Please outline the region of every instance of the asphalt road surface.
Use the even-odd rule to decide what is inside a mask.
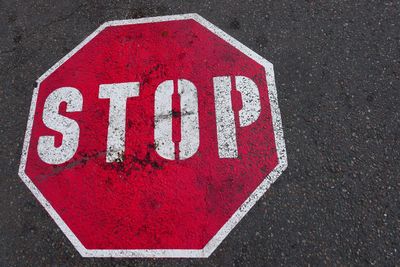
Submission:
[[[400,1],[130,1],[2,1],[0,3],[0,170],[0,266],[58,266],[195,265],[249,266],[302,265],[370,265],[387,266],[400,265],[400,108]],[[198,13],[273,63],[275,72],[288,156],[288,168],[208,259],[100,259],[82,258],[21,180],[17,173],[35,80],[105,21],[184,13]]]

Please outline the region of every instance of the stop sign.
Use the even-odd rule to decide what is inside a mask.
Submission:
[[[287,166],[286,155],[272,64],[196,14],[171,16],[107,22],[38,79],[38,87],[34,90],[19,172],[22,179],[83,257],[208,257]]]

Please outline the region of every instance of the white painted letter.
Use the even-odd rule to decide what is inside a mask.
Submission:
[[[139,95],[139,82],[130,82],[128,83],[102,84],[99,88],[99,98],[106,99],[110,99],[109,120],[108,132],[107,141],[107,149],[106,162],[113,162],[118,160],[122,160],[125,148],[125,139],[126,117],[126,109],[127,99]]]
[[[199,145],[199,128],[198,107],[198,103],[197,90],[193,83],[187,80],[183,79],[178,79],[178,92],[180,96],[181,120],[181,141],[179,144],[179,159],[186,159],[190,157],[196,153],[198,149]]]
[[[232,108],[231,93],[231,78],[228,76],[223,76],[219,77],[213,77],[215,100],[216,119],[217,131],[217,135],[219,158],[235,158],[238,156],[236,136],[236,131],[234,115]]]
[[[181,122],[181,141],[179,144],[179,159],[187,159],[197,152],[199,145],[199,127],[197,90],[193,83],[184,79],[178,79],[178,92],[180,96]],[[173,80],[167,80],[159,85],[155,93],[155,132],[154,132],[156,151],[163,158],[172,160],[175,159],[175,145],[172,139],[172,97],[174,89]]]
[[[174,89],[173,80],[168,80],[161,83],[157,88],[155,95],[155,127],[154,131],[155,147],[157,152],[161,157],[172,160],[175,159],[174,152],[174,143],[172,140],[172,97]]]
[[[62,133],[63,137],[61,146],[55,147],[55,136],[41,136],[38,141],[38,146],[37,148],[39,157],[45,162],[49,164],[61,164],[66,162],[73,157],[78,147],[80,129],[76,121],[59,114],[59,107],[62,102],[67,102],[66,112],[73,112],[82,111],[83,99],[82,95],[78,89],[71,87],[62,87],[52,92],[47,98],[44,105],[43,114],[43,122],[48,128]]]
[[[242,76],[236,76],[235,79],[236,85],[236,89],[241,93],[243,106],[239,113],[239,121],[241,127],[250,125],[258,119],[261,109],[259,91],[255,83],[250,79],[246,77]]]
[[[220,158],[237,158],[238,154],[236,134],[236,129],[234,115],[232,107],[231,92],[232,88],[231,83],[231,77],[227,76],[213,77],[214,87],[215,101],[217,132],[218,150]],[[243,106],[239,113],[239,122],[241,127],[248,126],[257,120],[261,110],[259,91],[255,83],[249,78],[242,76],[236,76],[235,81],[236,89],[241,93]]]

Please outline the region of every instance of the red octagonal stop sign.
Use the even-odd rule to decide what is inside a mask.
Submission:
[[[106,257],[208,257],[287,166],[286,156],[272,65],[267,61],[198,15],[197,14],[171,16],[109,22],[104,24],[40,78],[34,91],[19,173],[22,179],[77,249],[83,256]]]

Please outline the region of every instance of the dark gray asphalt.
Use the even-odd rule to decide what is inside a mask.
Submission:
[[[102,2],[88,1],[4,1],[0,2],[0,169],[0,266],[62,265],[66,266],[139,265],[243,265],[247,266],[276,265],[400,265],[400,78],[400,1],[394,1],[258,1],[106,1]],[[197,12],[272,62],[274,66],[287,148],[289,167],[268,192],[252,209],[209,259],[82,259],[20,179],[17,173],[32,91],[36,79],[101,24],[109,20],[184,13]]]

